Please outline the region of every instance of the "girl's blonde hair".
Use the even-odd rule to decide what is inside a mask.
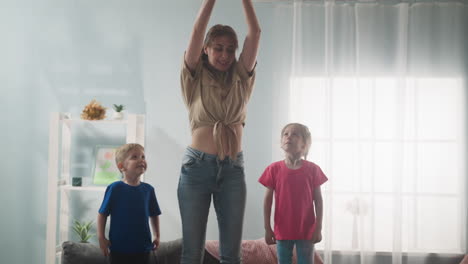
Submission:
[[[115,160],[117,165],[121,162],[123,162],[128,155],[129,152],[135,149],[140,149],[144,151],[144,147],[141,145],[137,143],[129,143],[125,144],[116,149],[115,154]]]
[[[283,136],[284,132],[288,127],[293,126],[297,127],[299,129],[299,133],[303,140],[305,144],[304,151],[302,154],[304,157],[304,159],[307,159],[307,157],[311,144],[311,134],[307,126],[304,125],[300,123],[290,123],[283,127],[283,128],[281,132],[281,137]]]

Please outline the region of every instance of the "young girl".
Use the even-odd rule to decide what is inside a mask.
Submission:
[[[311,143],[311,136],[307,126],[297,123],[292,123],[283,127],[281,135],[281,146],[285,154],[285,160],[275,162],[268,166],[258,181],[267,188],[264,201],[264,215],[265,239],[267,244],[277,244],[278,259],[280,264],[291,263],[294,244],[296,246],[297,264],[314,263],[313,258],[314,244],[320,242],[322,238],[321,234],[323,210],[323,204],[320,186],[328,180],[318,165],[306,160]],[[275,195],[274,233],[271,227],[270,222],[273,193]]]

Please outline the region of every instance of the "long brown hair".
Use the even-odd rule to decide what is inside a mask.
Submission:
[[[226,36],[231,37],[234,43],[235,48],[237,51],[238,45],[238,40],[237,35],[233,28],[227,25],[218,24],[213,26],[212,26],[207,33],[204,42],[202,51],[202,55],[205,59],[207,55],[203,52],[205,48],[210,46],[215,38],[222,36]]]

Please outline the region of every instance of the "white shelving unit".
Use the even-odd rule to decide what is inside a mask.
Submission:
[[[69,240],[69,214],[70,192],[105,192],[105,186],[84,186],[76,187],[71,185],[72,174],[71,167],[72,139],[74,135],[73,130],[74,124],[89,124],[93,126],[103,126],[122,125],[126,126],[125,143],[138,143],[144,146],[145,140],[145,115],[128,114],[127,119],[121,120],[107,120],[91,121],[71,118],[71,115],[66,113],[51,113],[50,117],[49,132],[49,148],[48,171],[48,198],[46,244],[46,264],[56,263],[56,260],[60,258],[62,242]]]

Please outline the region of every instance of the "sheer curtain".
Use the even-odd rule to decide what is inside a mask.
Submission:
[[[323,250],[325,263],[427,263],[427,258],[439,254],[460,254],[466,251],[467,198],[466,189],[466,77],[468,10],[466,1],[297,1],[271,1],[275,18],[271,42],[275,71],[273,75],[275,105],[273,131],[273,161],[282,157],[278,141],[280,129],[288,122],[302,122],[309,126],[313,140],[309,159],[321,166],[330,180],[323,186],[324,206],[323,242],[317,245],[317,249]]]

